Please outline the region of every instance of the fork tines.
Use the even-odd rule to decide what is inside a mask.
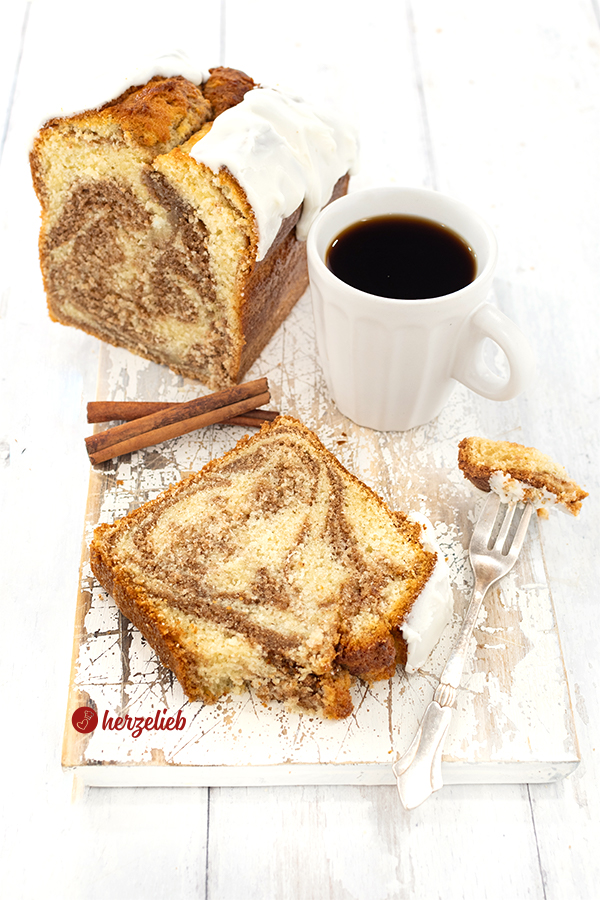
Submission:
[[[522,504],[515,502],[503,502],[499,496],[492,492],[487,499],[478,522],[477,536],[480,542],[480,551],[493,550],[505,556],[517,556],[522,546],[532,513],[533,508],[530,503]]]

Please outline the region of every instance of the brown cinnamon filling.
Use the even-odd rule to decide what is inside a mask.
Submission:
[[[74,307],[81,315],[83,326],[104,338],[115,338],[136,347],[143,343],[164,353],[163,340],[149,325],[158,318],[166,315],[186,324],[197,323],[200,310],[205,321],[207,313],[214,318],[206,344],[191,347],[190,354],[195,365],[198,358],[217,360],[227,355],[225,323],[218,314],[215,289],[206,242],[206,228],[157,174],[153,173],[146,181],[169,212],[170,227],[166,233],[153,231],[151,215],[130,189],[116,181],[96,181],[80,184],[66,203],[59,221],[46,236],[42,246],[49,291],[57,318],[70,317],[62,308]]]
[[[248,457],[238,456],[213,476],[190,485],[190,493],[213,490],[222,484],[223,494],[213,493],[210,502],[214,510],[199,523],[171,526],[169,546],[158,555],[151,545],[153,529],[164,512],[162,505],[156,507],[136,529],[134,537],[140,564],[165,586],[164,601],[186,613],[222,625],[260,645],[271,658],[296,666],[300,638],[283,637],[278,629],[256,624],[255,607],[262,616],[266,607],[272,610],[271,620],[277,621],[277,610],[285,613],[298,595],[293,583],[293,565],[288,559],[277,572],[258,565],[250,585],[241,592],[216,591],[209,581],[210,573],[236,556],[240,549],[236,538],[254,510],[259,510],[262,520],[286,509],[294,501],[305,505],[308,511],[316,497],[319,479],[324,471],[329,487],[329,505],[322,530],[318,532],[306,513],[297,540],[298,546],[315,539],[325,540],[333,556],[345,569],[347,575],[336,603],[339,610],[331,639],[343,657],[347,622],[363,608],[376,610],[383,601],[383,590],[396,573],[373,564],[362,552],[344,513],[343,482],[335,468],[318,461],[306,450],[289,445],[281,428],[276,439],[257,449]],[[244,473],[253,474],[254,480],[232,524],[231,511],[226,515],[228,477]],[[383,665],[393,665],[394,647],[391,639],[378,649]],[[358,675],[366,660],[356,654],[343,659],[344,665]],[[323,598],[327,607],[333,602],[330,595]],[[185,501],[185,490],[178,499]]]

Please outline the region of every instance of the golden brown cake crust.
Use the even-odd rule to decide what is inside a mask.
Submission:
[[[526,492],[529,487],[541,493],[545,491],[555,496],[557,502],[575,516],[580,512],[582,500],[589,495],[575,482],[569,477],[565,469],[550,458],[536,449],[513,442],[491,440],[479,437],[466,437],[459,443],[458,464],[465,477],[481,490],[490,491],[490,477],[499,472],[524,485]],[[540,510],[540,514],[544,516],[544,511]]]
[[[256,85],[250,77],[240,70],[222,67],[209,69],[210,76],[203,85],[195,85],[182,76],[163,77],[155,76],[145,84],[130,87],[118,97],[108,101],[98,110],[89,110],[66,118],[55,118],[48,121],[43,128],[53,128],[68,122],[79,125],[86,122],[93,126],[109,120],[118,123],[131,140],[143,147],[153,148],[160,152],[182,143],[222,112],[240,102],[245,94]],[[36,154],[34,149],[34,166]]]
[[[203,93],[212,106],[215,118],[226,110],[238,104],[246,93],[256,86],[252,78],[239,70],[226,67],[216,67],[209,70],[210,76],[203,86]]]
[[[212,117],[212,108],[200,89],[181,76],[165,79],[154,79],[119,102],[104,107],[102,114],[114,119],[133,140],[145,147],[167,146],[175,142],[179,142],[192,131],[196,131]]]
[[[221,112],[240,102],[246,92],[256,85],[243,71],[222,67],[209,70],[211,74],[203,86],[197,86],[181,76],[166,78],[157,75],[144,85],[132,86],[118,97],[108,101],[98,110],[89,110],[64,118],[53,118],[47,121],[36,137],[29,157],[35,190],[41,205],[45,205],[46,198],[43,185],[40,149],[49,132],[57,128],[86,126],[100,128],[110,121],[118,124],[130,140],[142,147],[151,149],[155,155],[183,143]]]
[[[208,645],[190,638],[190,632],[206,625],[232,640],[242,639],[264,656],[264,674],[246,677],[262,699],[292,701],[298,708],[336,719],[351,713],[350,683],[353,675],[369,682],[392,677],[398,661],[405,659],[406,647],[401,637],[400,626],[435,567],[436,555],[422,548],[419,526],[400,514],[392,514],[381,498],[348,472],[299,421],[283,415],[251,438],[244,438],[234,449],[113,525],[98,526],[90,548],[91,569],[125,615],[140,629],[165,665],[172,669],[190,699],[211,703],[230,689],[227,680],[221,682],[199,674],[209,656]],[[313,559],[304,544],[309,532],[288,550],[290,561],[306,550],[312,566],[333,565],[332,572],[344,572],[337,601],[309,593],[296,612],[291,613],[298,577],[305,579],[303,566],[282,570],[257,569],[255,585],[232,593],[205,593],[203,554],[196,558],[189,575],[181,568],[161,576],[161,557],[138,571],[126,547],[143,548],[160,521],[174,509],[187,510],[202,489],[216,489],[215,505],[237,471],[250,480],[236,503],[236,510],[249,501],[248,513],[267,517],[289,510],[286,491],[314,491],[325,477],[327,483],[306,507],[307,523],[317,521],[313,516],[324,515],[325,534],[330,535],[319,560]],[[301,462],[301,479],[295,483],[293,465],[276,463],[279,487],[264,478],[261,467],[278,453],[284,454],[291,448]],[[225,554],[223,568],[232,562],[223,537],[225,524],[216,512],[208,525],[213,536],[203,547],[208,561],[212,547]],[[351,509],[354,523],[358,513],[375,523],[367,538],[358,540],[347,519]],[[148,584],[156,584],[165,582],[169,600],[158,599]],[[199,524],[185,513],[186,542]],[[318,513],[317,496],[327,496],[327,512]],[[391,540],[395,555],[388,557],[379,548]],[[280,537],[278,530],[264,534],[266,545]],[[178,521],[168,518],[170,535]],[[190,594],[186,586],[189,576],[195,586]],[[303,606],[310,596],[314,609]],[[284,517],[277,529],[286,528]],[[275,571],[280,583],[272,581]],[[372,561],[364,555],[376,554]]]

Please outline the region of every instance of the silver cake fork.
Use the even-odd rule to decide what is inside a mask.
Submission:
[[[461,631],[445,666],[433,699],[426,710],[415,738],[406,752],[392,767],[396,779],[401,801],[406,809],[414,808],[443,786],[441,771],[442,752],[468,651],[469,642],[484,598],[489,588],[512,569],[521,550],[534,507],[529,503],[525,504],[520,520],[516,523],[515,516],[517,504],[504,504],[496,494],[490,493],[473,532],[469,548],[469,556],[475,577],[472,597],[464,619]]]

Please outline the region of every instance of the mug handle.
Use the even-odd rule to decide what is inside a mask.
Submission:
[[[535,358],[529,342],[515,324],[495,306],[486,302],[481,305],[474,311],[465,324],[459,338],[451,375],[470,389],[488,399],[497,400],[510,400],[522,392],[532,381],[536,370]],[[499,376],[491,370],[484,360],[483,350],[486,337],[490,339],[498,345],[505,355],[508,362],[509,371],[506,377]]]

